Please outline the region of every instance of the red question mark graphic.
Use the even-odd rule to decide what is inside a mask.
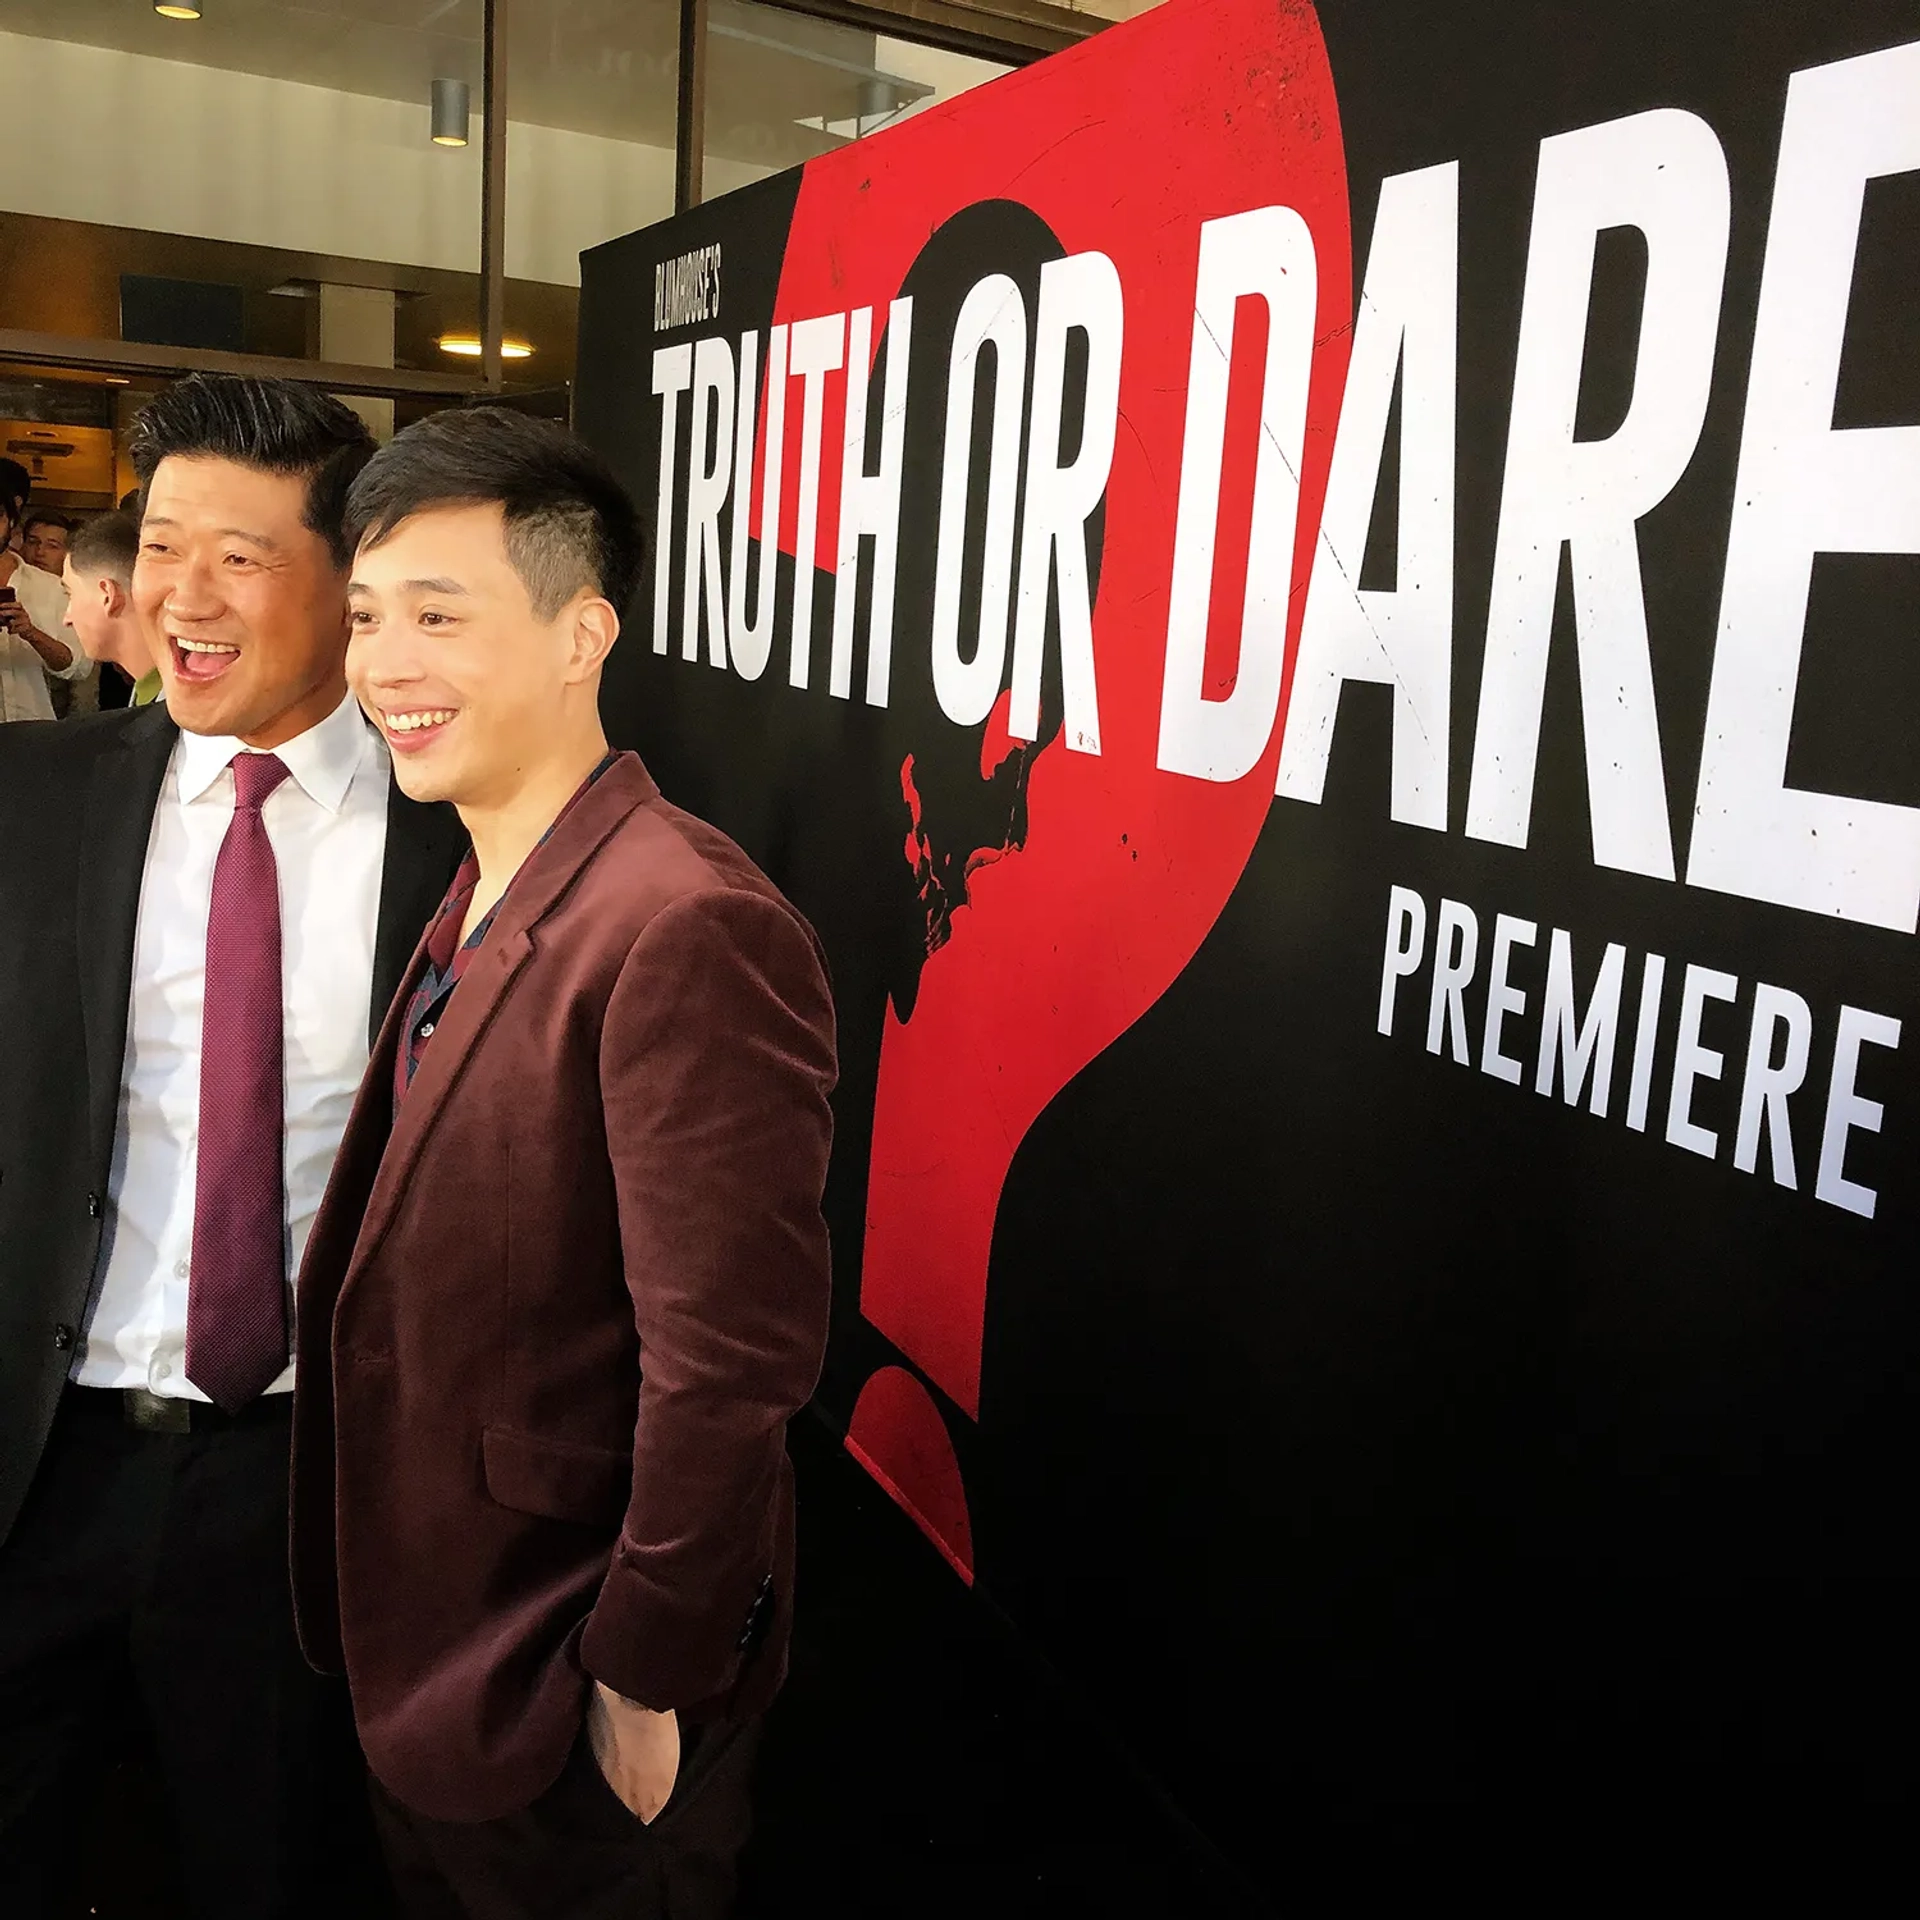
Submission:
[[[910,1364],[877,1370],[859,1395],[846,1443],[970,1582],[976,1559],[966,1492],[939,1393],[971,1421],[979,1418],[989,1254],[1000,1194],[1018,1144],[1054,1095],[1147,1010],[1193,957],[1244,869],[1273,796],[1280,727],[1245,778],[1225,785],[1159,772],[1156,752],[1200,225],[1271,203],[1294,207],[1313,236],[1319,307],[1285,644],[1295,647],[1344,378],[1351,307],[1351,243],[1344,160],[1327,54],[1312,7],[1297,0],[1179,0],[1072,51],[919,118],[911,127],[809,163],[796,206],[775,317],[787,322],[891,299],[928,236],[962,208],[984,200],[1018,200],[1038,213],[1069,253],[1100,251],[1114,262],[1125,294],[1126,342],[1094,633],[1102,743],[1097,756],[1054,743],[1031,760],[1025,842],[970,873],[951,941],[929,956],[909,1019],[888,1011],[877,1090],[860,1308]],[[1208,697],[1230,690],[1237,667],[1266,318],[1262,302],[1244,301],[1237,321],[1207,656]],[[938,460],[937,422],[918,420],[907,458]],[[837,471],[822,473],[822,551],[837,517]],[[987,778],[1004,735],[994,734],[981,768]]]

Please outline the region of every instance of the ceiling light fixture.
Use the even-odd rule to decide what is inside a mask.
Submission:
[[[199,0],[154,0],[153,11],[162,18],[180,21],[198,21],[202,16],[202,7]]]
[[[480,358],[483,351],[482,343],[477,336],[469,334],[448,334],[440,337],[437,343],[442,351],[459,357]],[[530,343],[510,338],[502,342],[503,359],[518,360],[530,358],[534,350]]]
[[[433,143],[444,147],[463,148],[469,144],[470,97],[468,84],[464,81],[450,78],[434,78],[431,91],[431,136]]]

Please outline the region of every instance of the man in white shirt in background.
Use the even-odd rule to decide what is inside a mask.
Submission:
[[[59,582],[65,595],[64,567],[76,527],[72,517],[55,509],[29,507],[22,517],[20,555],[29,567]],[[49,686],[56,717],[75,717],[100,710],[100,683],[97,660],[89,656],[81,673],[70,677],[57,676]],[[64,642],[70,636],[64,623],[51,631]]]
[[[65,630],[67,595],[59,579],[23,561],[7,547],[24,508],[24,495],[16,495],[18,464],[10,461],[0,467],[0,723],[23,720],[52,720],[56,715],[48,678],[76,682],[93,672],[93,664]]]
[[[71,1909],[84,1859],[76,1835],[131,1715],[145,1723],[162,1772],[192,1912],[236,1920],[380,1911],[361,1780],[342,1691],[309,1672],[293,1637],[286,1533],[291,1391],[290,1287],[386,1002],[455,864],[457,822],[406,800],[391,780],[387,749],[346,692],[344,498],[373,446],[358,418],[333,398],[294,383],[193,375],[155,398],[134,429],[146,514],[132,597],[160,660],[167,704],[0,734],[0,1380],[0,1915],[25,1920]]]

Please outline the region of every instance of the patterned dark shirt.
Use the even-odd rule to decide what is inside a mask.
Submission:
[[[462,944],[458,934],[480,877],[476,855],[470,847],[428,933],[425,965],[407,1005],[395,1065],[394,1112],[396,1117],[435,1032],[443,1021],[457,985],[483,945],[512,883]],[[622,756],[611,750],[599,763],[538,842],[535,852],[544,847],[575,804]]]

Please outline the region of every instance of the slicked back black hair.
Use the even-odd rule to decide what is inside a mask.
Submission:
[[[130,585],[138,547],[138,528],[128,514],[116,511],[99,514],[81,523],[71,536],[66,556],[76,574],[91,577],[110,577],[124,586]]]
[[[161,462],[167,458],[219,457],[267,473],[305,478],[308,487],[304,524],[327,543],[336,567],[345,568],[354,550],[344,531],[345,506],[352,483],[376,451],[366,423],[340,400],[304,383],[271,378],[195,373],[168,386],[138,413],[130,437],[130,453],[144,497]]]
[[[563,425],[501,407],[485,406],[432,414],[401,432],[374,457],[354,485],[347,513],[348,534],[354,545],[378,545],[412,517],[441,508],[496,504],[503,510],[507,558],[526,587],[537,617],[550,620],[583,587],[605,598],[623,618],[638,581],[644,551],[639,519],[630,496],[601,457]]]

